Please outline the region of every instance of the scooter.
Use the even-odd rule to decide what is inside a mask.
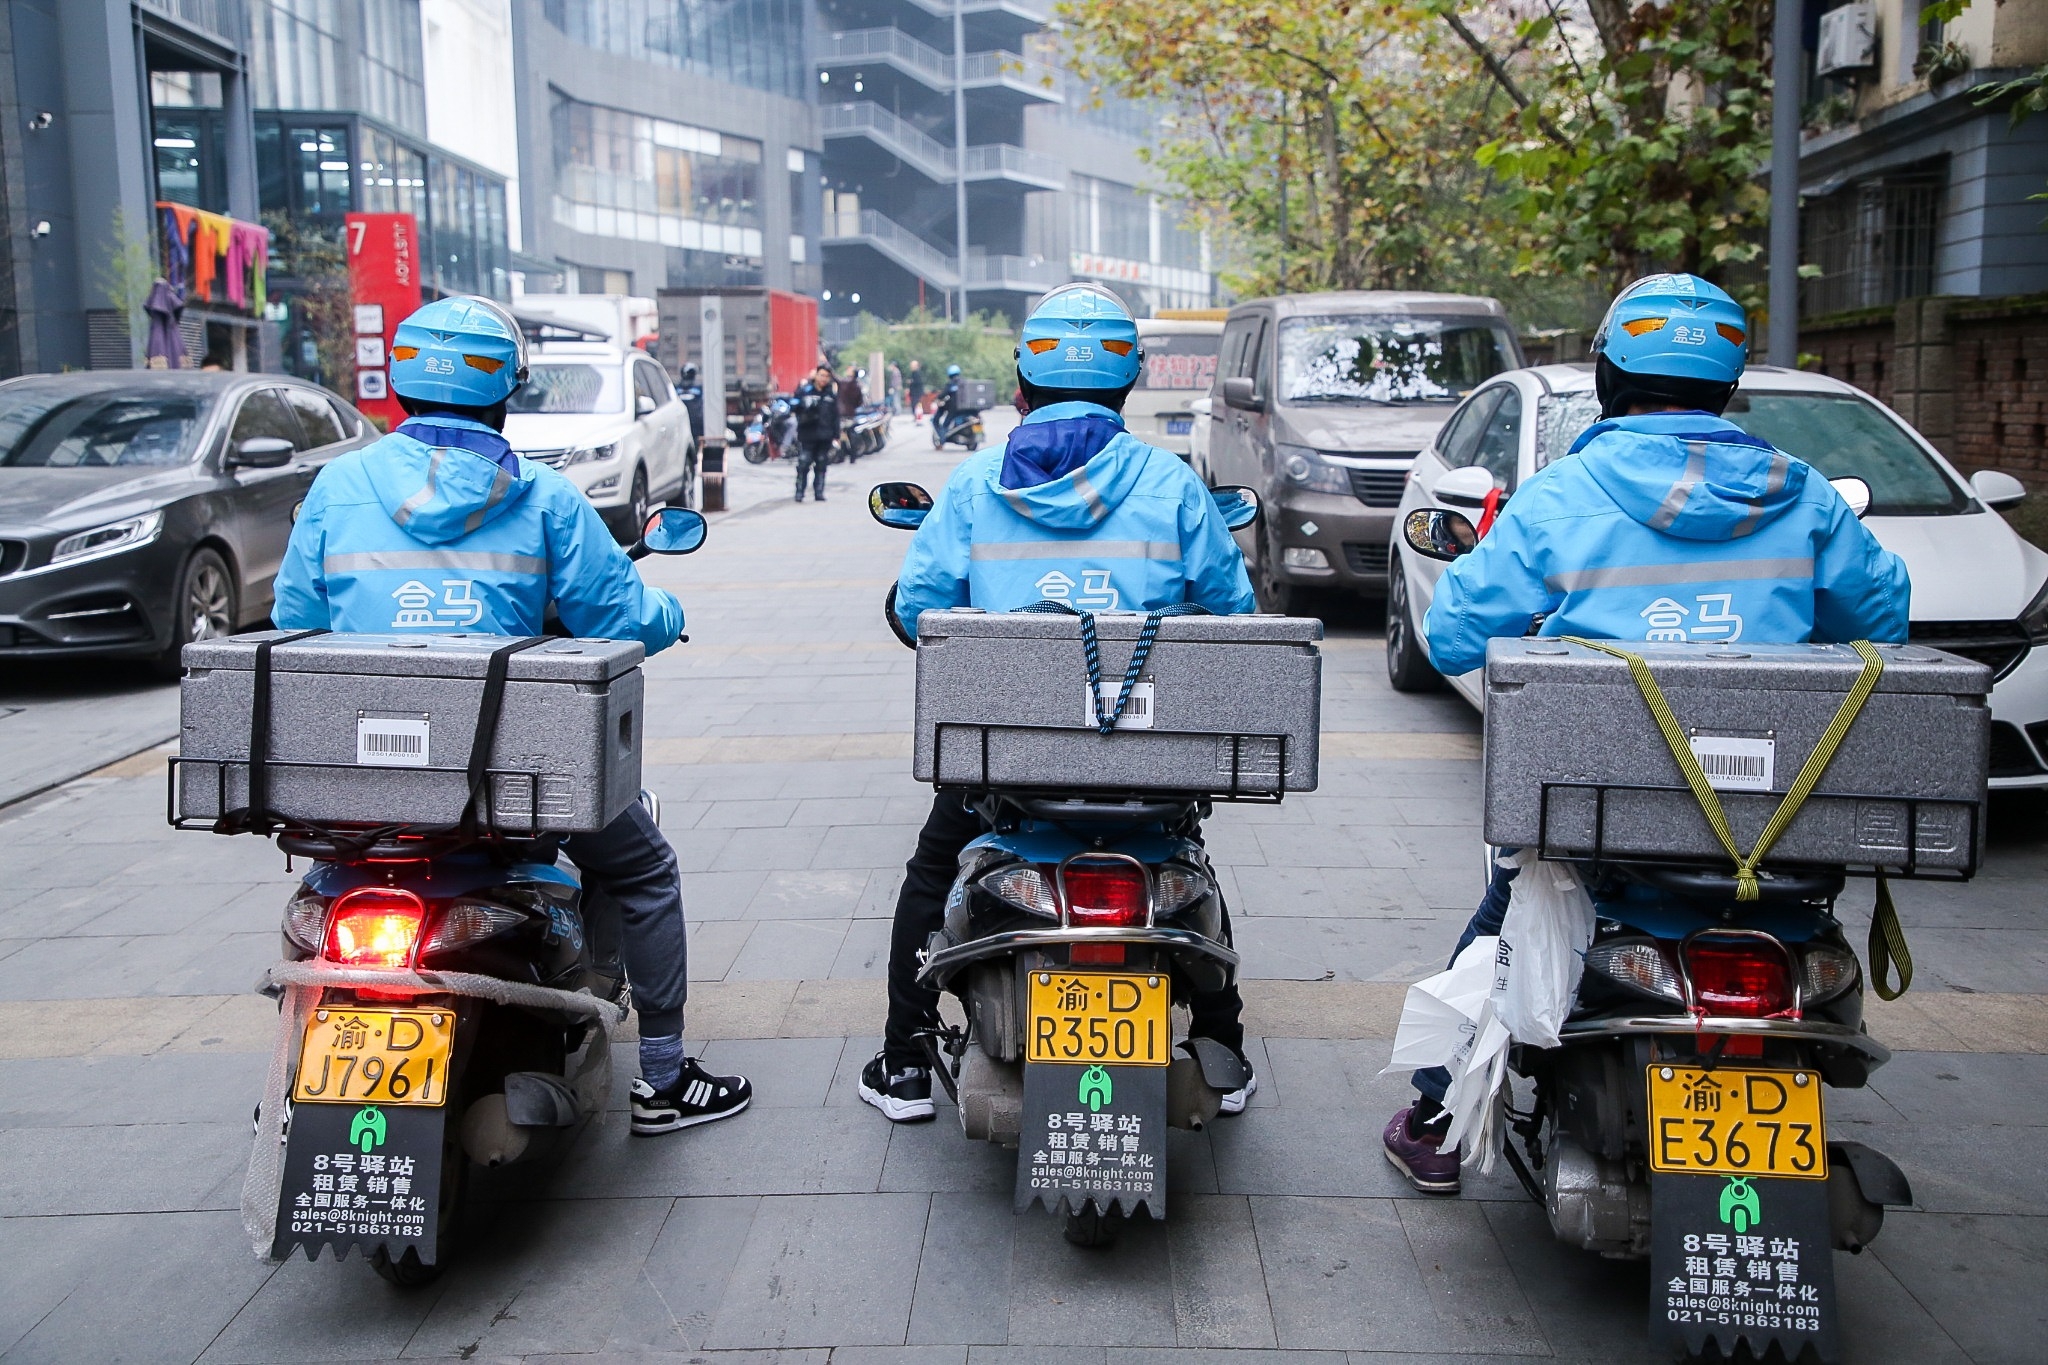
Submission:
[[[935,411],[932,418],[932,442],[935,450],[942,450],[948,444],[957,444],[970,451],[977,450],[984,439],[984,432],[980,410],[948,413]]]
[[[885,404],[864,404],[842,434],[841,445],[846,462],[855,462],[862,456],[880,451],[888,440],[891,416]]]
[[[244,1225],[273,1260],[361,1248],[378,1275],[401,1288],[429,1284],[456,1254],[469,1169],[530,1161],[563,1150],[580,1125],[605,1105],[610,1086],[609,1035],[625,1012],[617,911],[588,904],[574,872],[558,865],[555,836],[514,837],[489,829],[315,824],[265,810],[249,831],[274,834],[282,852],[311,862],[283,917],[284,960],[268,970],[264,989],[280,1000],[280,1026],[243,1199]],[[688,554],[703,544],[707,523],[696,511],[669,507],[655,513],[631,554]],[[173,826],[239,832],[181,817],[179,764],[174,762],[171,779]],[[643,791],[640,799],[658,819],[656,798]]]
[[[923,1038],[934,1072],[956,1104],[964,1135],[1018,1151],[1013,1207],[1021,1213],[1039,1202],[1064,1219],[1066,1240],[1081,1246],[1107,1246],[1133,1214],[1162,1218],[1167,1208],[1166,1128],[1198,1129],[1216,1116],[1223,1095],[1245,1084],[1241,1064],[1231,1050],[1204,1038],[1173,1045],[1169,1008],[1234,981],[1239,958],[1226,937],[1223,898],[1199,836],[1210,798],[991,788],[968,796],[989,830],[964,851],[941,931],[929,940],[919,980],[961,1000],[967,1023],[943,1026]],[[914,531],[934,504],[916,484],[891,483],[872,490],[869,510],[886,527]],[[1233,529],[1257,517],[1256,495],[1226,488],[1215,495]],[[893,585],[884,609],[897,638],[914,645],[896,616]]]
[[[1765,871],[1755,900],[1741,901],[1727,867],[1615,858],[1594,850],[1540,850],[1543,857],[1579,864],[1597,914],[1578,992],[1556,1048],[1513,1046],[1507,1066],[1533,1100],[1525,1111],[1509,1106],[1504,1156],[1529,1195],[1544,1207],[1557,1240],[1615,1259],[1650,1260],[1650,1336],[1690,1359],[1837,1360],[1838,1328],[1831,1250],[1859,1253],[1879,1234],[1886,1208],[1912,1204],[1908,1180],[1892,1160],[1860,1142],[1828,1140],[1824,1088],[1859,1089],[1891,1053],[1863,1030],[1864,973],[1835,913],[1847,869],[1809,866]],[[1480,535],[1460,512],[1428,509],[1411,513],[1401,532],[1410,551],[1446,562],[1474,549]],[[1869,502],[1867,488],[1843,490],[1859,514]]]
[[[791,409],[787,400],[778,398],[755,413],[745,428],[743,456],[747,463],[756,465],[785,457],[790,445],[789,432]]]

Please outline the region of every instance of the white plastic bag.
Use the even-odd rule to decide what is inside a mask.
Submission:
[[[1500,936],[1491,994],[1496,1015],[1516,1042],[1543,1048],[1558,1047],[1561,1027],[1570,1014],[1596,924],[1594,905],[1576,871],[1568,865],[1539,859],[1534,849],[1525,849],[1510,860],[1518,869]]]
[[[1502,1098],[1505,1085],[1509,1032],[1497,1015],[1494,988],[1499,939],[1483,935],[1462,951],[1449,969],[1409,987],[1388,1072],[1417,1067],[1442,1066],[1452,1074],[1444,1105],[1452,1117],[1445,1144],[1463,1151],[1465,1163],[1490,1172],[1501,1144],[1503,1132]]]

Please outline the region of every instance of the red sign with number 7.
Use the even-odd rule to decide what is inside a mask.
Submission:
[[[346,215],[346,239],[356,351],[355,387],[351,397],[365,414],[381,421],[388,431],[404,420],[404,413],[389,389],[387,367],[392,335],[399,323],[422,304],[417,222],[411,213],[353,213]]]

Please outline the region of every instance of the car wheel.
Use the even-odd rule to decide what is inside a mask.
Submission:
[[[186,643],[232,635],[238,625],[239,589],[232,571],[220,552],[202,546],[188,557],[177,581],[172,601],[172,627],[169,645],[156,661],[156,672],[174,679],[182,674],[182,648]]]
[[[692,509],[701,508],[702,502],[701,474],[699,456],[694,449],[686,458],[686,466],[683,480],[678,496],[682,506]]]
[[[1290,615],[1294,606],[1295,592],[1293,585],[1280,576],[1278,549],[1269,531],[1259,536],[1257,561],[1254,567],[1254,587],[1259,609],[1263,612],[1281,615]]]
[[[651,511],[648,482],[644,466],[636,466],[628,500],[626,522],[621,540],[625,544],[635,543],[646,524]]]
[[[1390,685],[1398,692],[1417,693],[1441,690],[1445,681],[1429,661],[1414,628],[1405,568],[1399,552],[1391,554],[1386,619],[1386,660]]]

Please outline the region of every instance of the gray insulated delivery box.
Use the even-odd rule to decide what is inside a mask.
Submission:
[[[1491,641],[1485,671],[1485,839],[1493,845],[1541,847],[1548,856],[1696,860],[1725,868],[1728,860],[1623,660],[1563,640],[1517,638]],[[1979,815],[1987,784],[1990,669],[1923,646],[1879,645],[1884,671],[1818,784],[1762,865],[1872,865],[1935,872],[1973,868],[1982,836]],[[1644,658],[1720,798],[1737,844],[1747,855],[1859,675],[1863,661],[1848,645],[1617,643]]]
[[[279,644],[270,651],[271,702],[267,806],[278,814],[312,824],[454,825],[461,819],[468,793],[467,772],[491,654],[514,641],[495,635],[384,635],[335,633]],[[602,829],[636,797],[640,788],[643,648],[638,642],[552,639],[509,656],[481,823],[503,832],[588,832]],[[272,630],[185,646],[176,815],[208,820],[247,805],[257,645],[286,636]]]
[[[1320,621],[1273,616],[1178,616],[1165,618],[1121,726],[1106,738],[1088,721],[1087,670],[1078,616],[1034,612],[993,614],[967,609],[924,612],[918,622],[914,775],[919,780],[948,786],[1145,791],[1260,796],[1315,789],[1317,778],[1320,695]],[[1112,708],[1146,618],[1137,614],[1096,615],[1106,705]]]

